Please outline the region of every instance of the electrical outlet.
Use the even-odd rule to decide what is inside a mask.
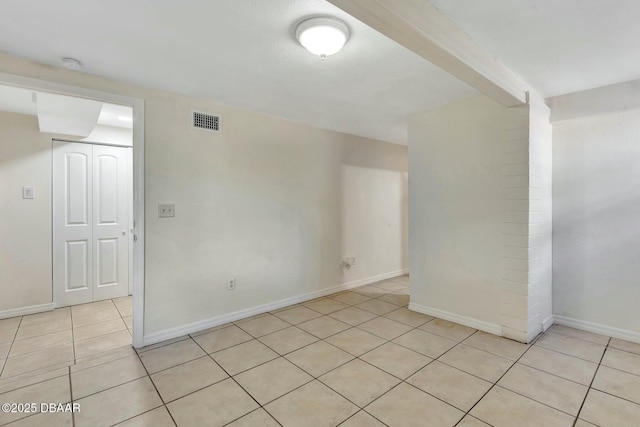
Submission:
[[[158,215],[160,218],[173,217],[175,216],[175,205],[173,204],[159,204],[158,207]]]
[[[230,279],[229,279],[227,283],[227,290],[231,291],[236,289],[236,281],[235,277]]]

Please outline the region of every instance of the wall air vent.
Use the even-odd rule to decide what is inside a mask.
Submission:
[[[210,114],[196,111],[192,111],[192,127],[198,129],[217,133],[221,133],[221,117],[218,115]]]

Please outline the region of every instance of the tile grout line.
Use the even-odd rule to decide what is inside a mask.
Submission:
[[[2,374],[3,374],[5,369],[6,369],[7,364],[11,351],[16,340],[17,335],[20,328],[21,327],[24,316],[21,316],[13,338],[9,347],[9,350],[3,364],[2,369],[0,369],[0,378],[2,378]]]
[[[611,341],[610,337],[602,354],[591,381],[586,392],[581,405],[578,411],[572,426],[576,425],[588,396],[590,392],[593,388],[592,387],[601,365],[608,348]]]
[[[150,374],[147,368],[144,364],[139,354],[135,353],[135,354],[146,373],[146,378],[148,378],[155,390],[162,403],[159,407],[163,406],[166,409],[174,424],[177,426],[177,423],[171,413],[157,387],[152,379]],[[138,414],[134,416],[138,416],[142,414]],[[154,408],[149,411],[156,409],[158,408]],[[120,422],[127,421],[124,420]],[[136,379],[131,381],[138,380]]]
[[[477,418],[469,413],[487,396],[488,393],[496,387],[498,383],[518,362],[533,346],[540,338],[544,334],[539,334],[528,346],[528,347],[511,365],[496,381],[492,383],[491,387],[483,394],[465,414],[461,419],[456,425],[460,423],[464,417],[468,415]],[[484,422],[486,422],[485,420],[478,418],[479,419]],[[528,398],[531,400],[536,400]],[[551,406],[545,405],[549,407]]]

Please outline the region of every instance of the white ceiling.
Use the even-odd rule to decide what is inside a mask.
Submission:
[[[315,126],[398,143],[406,143],[406,115],[475,95],[476,91],[346,14],[323,0],[183,0],[179,2],[164,0],[56,0],[3,0],[0,18],[0,51],[58,66],[62,57],[74,57],[83,63],[82,71],[144,86],[171,91],[226,104],[238,106]],[[323,62],[300,46],[294,39],[295,25],[306,17],[327,13],[342,19],[350,26],[351,37],[342,51]]]
[[[428,0],[452,20],[474,40],[546,97],[579,91],[640,78],[640,55],[637,50],[640,39],[640,26],[637,21],[640,16],[640,0],[493,0],[489,1],[467,0]]]

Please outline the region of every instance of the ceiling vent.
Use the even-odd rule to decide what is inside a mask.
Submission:
[[[210,114],[196,111],[192,111],[192,127],[197,129],[202,130],[208,131],[216,133],[221,133],[221,117],[218,115]]]

